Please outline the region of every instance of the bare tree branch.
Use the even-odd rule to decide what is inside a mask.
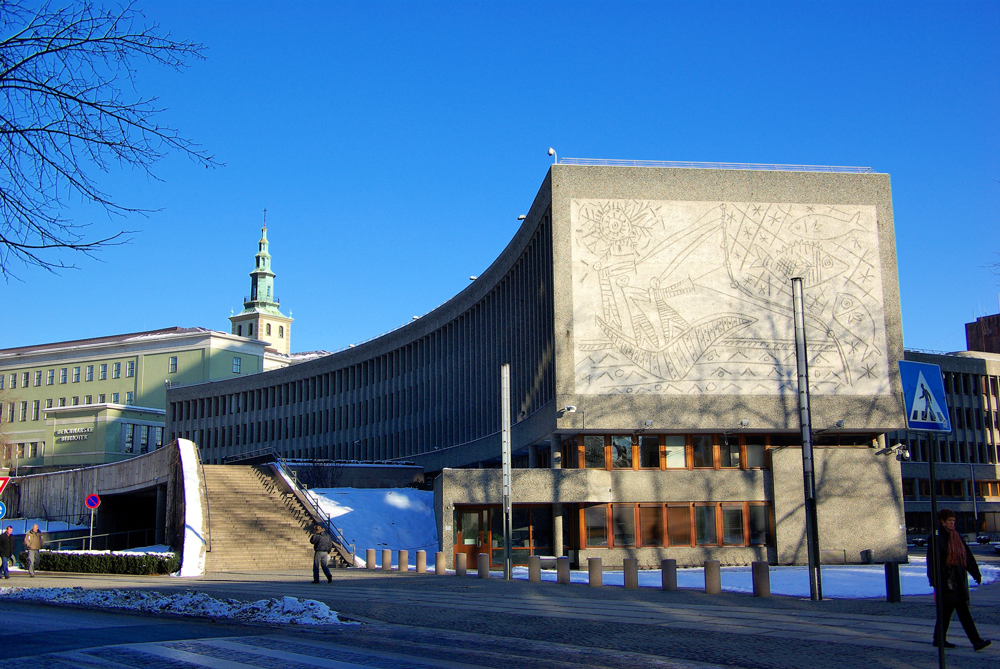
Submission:
[[[75,222],[63,213],[72,195],[99,205],[110,215],[148,214],[150,210],[121,204],[98,186],[94,176],[118,168],[138,169],[154,180],[152,165],[171,151],[180,151],[199,164],[218,166],[216,160],[174,129],[160,124],[157,119],[162,112],[155,97],[144,98],[135,94],[136,61],[144,61],[179,70],[192,59],[203,59],[203,45],[174,39],[154,24],[146,26],[144,16],[131,5],[110,11],[86,1],[61,8],[45,2],[35,9],[24,0],[0,0],[0,157],[0,274],[9,281],[15,264],[55,271],[74,267],[64,261],[66,251],[92,257],[104,247],[128,243],[129,231],[93,239],[86,234],[88,225]]]

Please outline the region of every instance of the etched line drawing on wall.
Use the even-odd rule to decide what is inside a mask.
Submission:
[[[580,394],[652,393],[665,394],[717,393],[778,395],[797,392],[791,289],[791,278],[803,277],[811,391],[820,394],[874,395],[887,390],[889,375],[876,212],[875,206],[739,202],[651,201],[616,199],[575,199],[571,201],[575,362],[575,389]]]

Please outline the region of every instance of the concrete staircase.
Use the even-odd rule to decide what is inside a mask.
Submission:
[[[211,538],[211,549],[206,555],[206,572],[312,570],[314,552],[309,542],[310,531],[315,521],[294,495],[280,490],[273,479],[269,467],[252,465],[204,465],[208,495]],[[336,552],[331,560],[331,567],[336,566]]]

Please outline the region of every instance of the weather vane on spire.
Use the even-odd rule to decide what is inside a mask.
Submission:
[[[266,206],[263,210],[263,227],[266,228]]]

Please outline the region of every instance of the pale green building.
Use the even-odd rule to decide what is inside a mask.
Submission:
[[[199,328],[172,328],[0,350],[0,468],[21,474],[116,462],[162,446],[167,387],[234,378],[259,373],[264,369],[265,341]]]

